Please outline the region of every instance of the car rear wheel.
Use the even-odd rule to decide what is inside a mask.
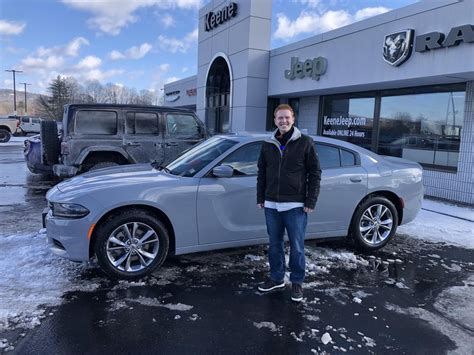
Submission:
[[[8,130],[4,129],[0,129],[0,143],[5,143],[9,141],[11,137],[11,133]]]
[[[360,248],[371,251],[379,249],[386,245],[396,232],[398,224],[398,213],[393,203],[385,197],[378,196],[374,197],[370,197],[359,205],[353,217],[351,225],[351,233]]]
[[[94,247],[100,267],[111,277],[131,280],[135,280],[150,274],[163,263],[167,255],[169,246],[169,237],[167,229],[159,220],[147,213],[141,210],[134,209],[109,217],[96,231],[96,238]]]

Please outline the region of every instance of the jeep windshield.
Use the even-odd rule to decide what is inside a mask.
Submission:
[[[167,165],[166,167],[169,173],[175,175],[187,177],[192,177],[203,168],[230,148],[238,143],[237,141],[221,137],[212,137],[191,149]]]

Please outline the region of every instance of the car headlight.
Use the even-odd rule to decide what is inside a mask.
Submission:
[[[84,217],[89,214],[89,210],[83,206],[78,204],[66,203],[61,203],[49,202],[49,206],[52,212],[52,217],[69,218],[80,218]]]

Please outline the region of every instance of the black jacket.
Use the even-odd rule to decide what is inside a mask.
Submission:
[[[321,175],[319,160],[314,147],[314,143],[312,138],[302,134],[295,126],[293,134],[287,143],[283,151],[280,150],[280,144],[274,135],[268,140],[263,143],[258,163],[257,192],[257,203],[264,203],[265,200],[277,202],[303,202],[305,207],[314,209],[319,194]]]

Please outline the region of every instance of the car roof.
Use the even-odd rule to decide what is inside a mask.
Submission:
[[[142,109],[153,110],[173,112],[179,112],[194,113],[194,111],[190,109],[178,108],[171,107],[165,106],[141,105],[131,104],[111,104],[94,103],[90,104],[71,104],[65,105],[69,111],[71,109],[84,108],[107,109],[117,108],[128,109],[126,108],[135,109]]]
[[[375,158],[377,154],[364,148],[348,142],[332,138],[321,136],[309,135],[315,142],[336,145],[340,147],[355,151],[359,153],[371,156]],[[233,139],[243,143],[243,142],[258,141],[270,138],[272,132],[238,132],[236,133],[222,134],[217,136]]]

